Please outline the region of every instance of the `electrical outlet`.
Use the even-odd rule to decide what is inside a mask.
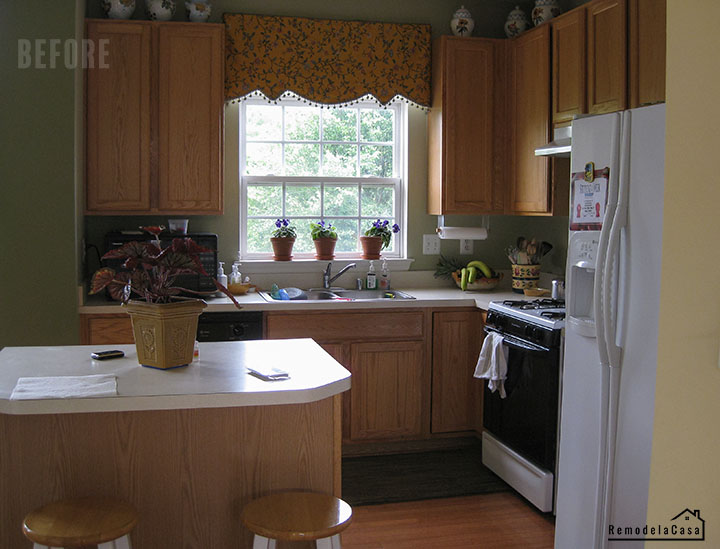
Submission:
[[[460,239],[460,255],[473,255],[473,240],[467,239]]]
[[[440,239],[438,235],[434,234],[423,234],[423,255],[436,255],[440,253]]]

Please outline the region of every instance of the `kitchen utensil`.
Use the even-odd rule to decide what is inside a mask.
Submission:
[[[527,245],[527,241],[525,237],[520,236],[517,240],[516,245],[519,251],[523,251],[526,249]]]
[[[552,280],[552,288],[551,297],[554,299],[565,299],[565,284],[564,280],[558,279]]]

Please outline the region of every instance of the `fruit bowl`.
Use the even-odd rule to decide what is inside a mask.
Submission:
[[[466,291],[487,291],[495,288],[503,278],[503,273],[496,273],[495,278],[486,278],[484,277],[478,278],[472,283],[467,283]],[[458,287],[461,288],[461,279],[457,272],[453,272],[452,277]]]

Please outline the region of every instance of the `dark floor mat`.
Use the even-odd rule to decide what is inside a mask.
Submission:
[[[342,462],[342,498],[352,505],[366,505],[498,492],[510,490],[508,485],[483,465],[481,461],[481,449],[477,447],[406,454],[344,458]]]

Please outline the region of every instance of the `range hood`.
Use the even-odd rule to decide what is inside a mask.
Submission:
[[[554,129],[553,141],[535,150],[535,156],[541,156],[570,157],[571,147],[572,127],[569,126]]]

